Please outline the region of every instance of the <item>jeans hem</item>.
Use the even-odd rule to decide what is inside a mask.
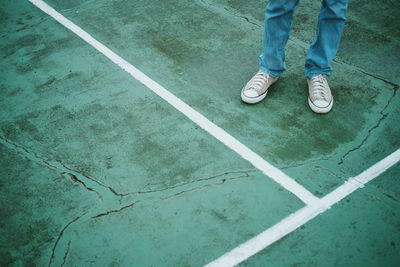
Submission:
[[[331,72],[315,71],[311,71],[313,72],[308,72],[304,73],[306,74],[307,79],[311,79],[313,76],[320,75],[324,75],[329,77],[331,74]]]
[[[271,77],[276,78],[280,77],[282,74],[282,73],[271,71],[265,68],[261,67],[260,66],[259,70],[264,72],[270,75]]]

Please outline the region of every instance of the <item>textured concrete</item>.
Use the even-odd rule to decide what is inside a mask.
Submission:
[[[56,168],[46,168],[44,162],[39,158],[12,143],[0,144],[1,181],[1,210],[0,233],[1,237],[0,262],[2,266],[46,266],[51,255],[53,247],[60,236],[67,222],[73,221],[82,214],[88,212],[92,206],[99,203],[98,195],[92,191],[88,192],[85,188],[77,183],[75,177],[67,170]]]
[[[369,184],[362,190],[356,192],[324,214],[318,217],[294,233],[276,243],[239,266],[351,266],[381,266],[394,267],[399,265],[400,260],[399,247],[400,242],[399,205],[400,189],[397,185],[399,181],[400,165],[398,165]]]
[[[0,9],[1,40],[0,45],[0,106],[1,187],[3,203],[10,203],[2,209],[0,265],[55,265],[77,266],[98,265],[123,266],[200,266],[210,261],[277,222],[303,205],[298,200],[195,125],[84,42],[26,1],[4,1],[4,8]],[[319,5],[318,1],[301,1],[296,13],[293,32],[287,48],[288,70],[262,103],[253,106],[242,104],[239,95],[241,87],[255,72],[261,47],[264,1],[199,0],[195,1],[81,1],[48,0],[52,6],[120,55],[273,164],[282,169],[317,196],[324,195],[400,147],[400,115],[399,74],[400,39],[397,1],[382,1],[378,7],[365,0],[351,0],[346,29],[340,52],[333,65],[334,73],[330,80],[335,102],[332,112],[322,117],[309,111],[303,67],[306,48],[312,39]],[[399,169],[398,165],[367,188],[292,235],[246,262],[245,266],[286,265],[322,266],[345,265],[362,266],[366,253],[375,255],[370,265],[392,264],[399,260],[395,252],[400,242],[398,189]],[[362,246],[368,247],[361,253],[349,253],[338,246],[336,252],[325,253],[332,242],[341,242],[353,252]],[[368,237],[362,235],[370,228],[385,234]],[[336,235],[342,223],[346,230],[341,236]],[[303,244],[309,237],[316,242]],[[369,225],[359,218],[367,218]],[[315,254],[322,246],[323,252]]]

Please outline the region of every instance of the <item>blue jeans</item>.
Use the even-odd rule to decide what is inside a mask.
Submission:
[[[308,78],[319,74],[330,75],[332,71],[330,63],[336,55],[338,49],[344,26],[348,0],[322,0],[322,6],[319,14],[315,40],[308,49],[305,67],[305,73]],[[264,29],[263,52],[260,57],[260,69],[275,77],[281,76],[285,69],[285,47],[288,40],[293,18],[294,10],[300,0],[270,0],[265,11],[265,24]]]

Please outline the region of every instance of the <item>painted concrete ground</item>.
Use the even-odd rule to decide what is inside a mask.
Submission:
[[[1,36],[0,50],[1,130],[1,228],[0,266],[202,266],[273,225],[302,207],[303,203],[189,120],[87,44],[27,1],[2,0],[0,12]],[[400,24],[397,18],[400,5],[397,1],[381,1],[378,6],[367,0],[351,0],[346,30],[330,82],[335,100],[333,111],[323,116],[314,115],[308,108],[306,84],[303,75],[303,64],[307,45],[312,39],[320,1],[301,1],[296,14],[292,35],[287,48],[287,71],[261,104],[250,106],[240,102],[240,89],[257,69],[257,57],[260,52],[264,1],[199,0],[195,1],[79,1],[48,0],[50,5],[271,163],[295,179],[318,197],[322,197],[343,183],[347,178],[358,174],[400,147],[400,96],[398,92],[400,67]],[[398,164],[372,182],[312,221],[243,263],[242,266],[396,266],[400,260],[399,168]]]

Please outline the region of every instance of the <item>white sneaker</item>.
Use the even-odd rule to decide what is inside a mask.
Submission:
[[[323,114],[329,112],[333,105],[333,99],[330,88],[327,81],[326,76],[321,74],[312,77],[307,80],[308,84],[309,91],[309,95],[308,102],[310,107],[314,112]]]
[[[278,80],[278,78],[275,78],[266,73],[262,71],[258,71],[252,78],[243,88],[241,92],[241,97],[242,101],[246,103],[253,104],[257,103],[261,101],[266,97],[268,90],[268,89],[272,84]]]

